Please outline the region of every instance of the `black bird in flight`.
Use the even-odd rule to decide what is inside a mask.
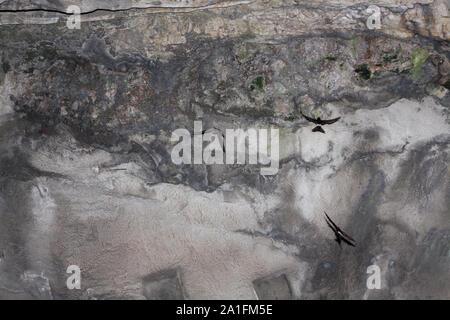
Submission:
[[[328,225],[333,231],[336,237],[335,241],[341,246],[341,241],[342,241],[347,244],[354,247],[356,246],[355,240],[348,235],[337,226],[331,219],[327,214],[328,213],[324,212],[326,217],[325,219]]]
[[[225,142],[224,140],[225,138],[222,132],[218,129],[214,127],[211,128],[216,130],[219,131],[219,132],[222,137],[222,147],[223,153],[227,152],[225,150]],[[201,135],[203,135],[209,130],[205,129],[201,132]]]
[[[338,121],[341,117],[338,117],[333,119],[327,120],[323,120],[319,117],[316,119],[306,116],[302,111],[302,116],[310,122],[311,122],[318,125],[311,130],[314,132],[320,132],[325,133],[324,129],[320,126],[325,125],[327,125],[332,124]]]

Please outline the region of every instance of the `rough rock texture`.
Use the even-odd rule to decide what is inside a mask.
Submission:
[[[79,1],[81,12],[81,29],[68,29],[66,7],[78,1],[0,1],[0,298],[67,299],[160,299],[164,298],[217,299],[293,298],[298,299],[375,299],[450,299],[450,197],[449,162],[450,138],[450,88],[449,5],[447,1],[370,1],[381,8],[381,29],[367,29],[368,3],[364,1]],[[193,132],[194,120],[202,120],[204,129],[273,128],[280,129],[280,169],[276,176],[262,176],[258,165],[175,165],[171,159],[171,133],[181,127]],[[338,247],[323,218],[324,210],[357,241],[357,247]],[[343,119],[326,128],[326,134],[310,132],[313,126],[301,116],[301,112],[324,118],[339,116]],[[68,290],[66,283],[68,265],[81,266],[81,289]],[[368,266],[375,264],[381,268],[381,289],[369,290],[366,285]]]

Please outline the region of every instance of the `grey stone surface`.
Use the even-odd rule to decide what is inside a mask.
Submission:
[[[44,274],[40,274],[40,275],[30,271],[26,271],[21,277],[27,292],[30,293],[33,298],[43,300],[49,300],[53,298],[49,281],[50,280],[43,275]]]
[[[143,280],[143,294],[147,299],[152,300],[179,300],[184,299],[182,284],[178,270],[166,270],[161,272],[160,272],[146,276]]]
[[[281,274],[281,275],[265,277],[265,278],[255,280],[253,283],[255,290],[257,296],[259,300],[288,300],[292,299],[292,295],[289,282],[285,274]]]
[[[450,105],[449,20],[446,1],[381,1],[382,29],[367,30],[365,1],[297,1],[224,1],[214,7],[122,9],[145,3],[137,1],[86,2],[80,30],[66,28],[66,15],[49,10],[64,8],[66,1],[0,2],[0,248],[6,254],[0,258],[0,299],[133,299],[182,297],[193,299],[255,299],[255,295],[302,299],[450,299],[449,275],[450,185],[449,179]],[[280,129],[280,169],[275,176],[261,176],[259,165],[175,165],[171,159],[171,133],[182,127],[193,133],[194,120],[202,120],[204,129],[273,128]],[[323,210],[358,242],[356,248],[338,246],[323,218]],[[313,127],[300,113],[326,117],[342,116],[341,120],[326,128],[326,134],[310,132]],[[67,266],[76,264],[82,269],[81,290],[67,290]],[[368,266],[375,264],[381,268],[381,289],[369,290],[366,285]],[[44,10],[17,13],[37,7]]]

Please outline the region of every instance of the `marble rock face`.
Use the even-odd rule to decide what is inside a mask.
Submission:
[[[379,8],[371,10],[367,1],[205,1],[0,1],[0,299],[450,299],[450,57],[449,1],[429,0],[370,1]],[[261,175],[262,164],[186,164],[174,163],[172,133],[184,128],[195,141],[194,122],[226,144],[226,129],[277,129],[279,134],[279,166],[275,175]],[[324,219],[324,211],[356,241],[356,247],[339,246]],[[301,114],[324,119],[342,117],[335,124],[323,126],[326,133],[312,132],[313,126]],[[68,5],[80,6],[80,28],[68,28]],[[80,288],[70,289],[68,266],[80,267]],[[368,285],[374,265],[379,272],[379,289]],[[379,9],[379,28],[367,27],[373,13]]]

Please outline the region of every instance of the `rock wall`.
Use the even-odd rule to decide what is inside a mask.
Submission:
[[[450,299],[450,187],[449,178],[450,98],[449,5],[447,1],[372,1],[380,10],[380,28],[369,29],[367,22],[372,13],[366,1],[70,1],[80,7],[80,30],[67,27],[69,1],[6,1],[0,1],[0,298],[65,299],[258,299],[412,299]],[[202,121],[203,127],[223,135],[227,129],[278,128],[280,163],[277,175],[260,175],[261,165],[247,164],[217,165],[173,163],[171,133],[183,127],[194,135],[194,121]],[[323,211],[356,240],[356,247],[338,246],[324,219]],[[326,133],[311,132],[313,127],[302,115],[342,119],[324,128]],[[70,264],[81,268],[81,289],[68,290],[66,283]],[[375,264],[381,269],[381,289],[367,289],[368,267]]]

